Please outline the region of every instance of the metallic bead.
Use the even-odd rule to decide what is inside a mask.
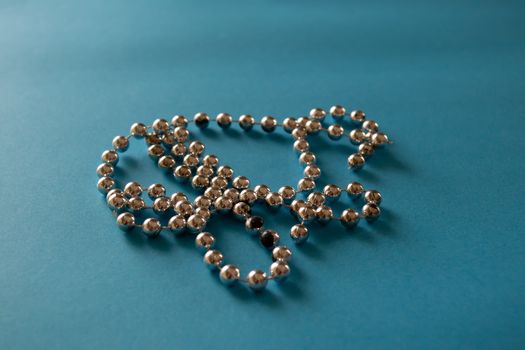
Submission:
[[[284,130],[288,133],[291,133],[293,129],[295,129],[297,125],[296,120],[297,119],[290,117],[288,117],[283,120],[283,126]]]
[[[299,159],[300,163],[304,165],[310,165],[315,163],[316,162],[316,158],[315,154],[309,151],[308,151],[300,154]]]
[[[203,157],[202,162],[202,164],[208,166],[212,167],[216,167],[218,165],[219,161],[218,157],[210,154]]]
[[[143,138],[147,133],[147,128],[145,124],[141,123],[133,123],[130,129],[130,134],[136,138]]]
[[[210,198],[204,195],[203,195],[196,197],[194,201],[194,205],[198,208],[208,208],[211,206],[212,202]]]
[[[164,213],[169,209],[171,208],[172,204],[170,199],[166,197],[159,197],[154,200],[152,207],[155,213],[159,214],[163,214]]]
[[[326,114],[326,113],[323,109],[319,108],[315,108],[311,110],[309,114],[311,118],[322,121],[325,118]]]
[[[164,147],[156,144],[148,147],[148,154],[150,158],[154,160],[158,160],[160,157],[164,155],[165,151]]]
[[[207,232],[201,232],[196,236],[195,241],[195,246],[202,251],[207,251],[211,249],[215,244],[215,239],[213,235],[211,233]]]
[[[204,254],[203,261],[210,269],[214,270],[219,268],[222,263],[223,259],[223,256],[221,252],[217,250],[209,250]]]
[[[127,212],[120,214],[117,218],[117,223],[119,228],[124,231],[128,231],[134,228],[135,224],[135,218],[133,214]]]
[[[162,144],[164,144],[166,146],[170,147],[178,142],[174,134],[168,131],[162,135]]]
[[[186,117],[182,115],[176,115],[172,118],[171,123],[176,127],[185,127],[188,125],[188,121]]]
[[[296,193],[294,188],[290,186],[284,186],[280,188],[278,192],[282,196],[284,204],[289,204],[295,199]]]
[[[145,136],[145,140],[148,145],[161,144],[162,142],[162,140],[160,136],[154,133],[150,133]]]
[[[363,111],[359,110],[353,110],[350,114],[350,119],[355,122],[358,123],[360,123],[364,121],[366,117],[365,113]]]
[[[215,200],[214,205],[218,213],[223,214],[227,213],[228,212],[232,209],[233,205],[233,201],[229,198],[222,196]]]
[[[371,143],[367,142],[363,142],[365,143],[360,144],[358,148],[359,154],[360,154],[366,158],[367,157],[371,156],[374,152],[374,147]]]
[[[197,156],[202,154],[203,153],[205,149],[205,146],[202,142],[198,141],[192,141],[189,146],[189,152],[192,154]]]
[[[173,132],[173,134],[177,142],[186,142],[189,136],[189,132],[186,128],[182,127],[176,127]]]
[[[186,153],[187,149],[185,144],[183,143],[175,143],[171,148],[171,152],[173,155],[173,156],[178,158],[179,159],[183,157]]]
[[[202,231],[206,225],[207,223],[206,219],[200,216],[200,215],[195,214],[188,217],[186,225],[188,229],[191,233],[197,233]]]
[[[119,212],[126,208],[128,202],[127,201],[126,197],[121,193],[116,193],[112,195],[107,199],[107,201],[108,207],[113,210]]]
[[[333,217],[333,210],[329,207],[325,205],[322,205],[315,209],[316,216],[320,223],[326,223],[330,221]]]
[[[271,192],[266,195],[265,200],[269,207],[273,209],[277,209],[282,206],[283,202],[283,198],[280,193],[276,192]]]
[[[247,177],[243,176],[239,176],[234,179],[233,179],[232,183],[233,187],[239,190],[245,189],[249,187],[250,183],[249,179]]]
[[[180,192],[174,192],[170,197],[170,199],[173,205],[174,205],[180,201],[188,201],[188,199],[186,195],[184,193]]]
[[[233,120],[231,115],[227,113],[221,113],[217,115],[216,119],[217,123],[220,127],[225,129],[230,127],[232,123]]]
[[[309,120],[306,124],[306,128],[309,134],[317,134],[322,128],[323,127],[320,121],[315,119],[313,120]]]
[[[279,282],[283,281],[288,277],[290,273],[290,269],[289,265],[285,262],[280,260],[273,262],[270,267],[270,272],[272,279],[273,279]]]
[[[239,118],[239,124],[241,128],[247,131],[252,129],[254,124],[255,124],[255,119],[250,115],[241,115]]]
[[[117,151],[122,152],[126,151],[128,149],[129,145],[129,141],[127,137],[125,136],[117,136],[113,139],[112,144],[113,146]]]
[[[290,236],[294,241],[297,245],[298,244],[305,242],[308,238],[309,234],[308,229],[304,224],[296,224],[291,228],[290,232]]]
[[[295,199],[297,200],[293,200],[290,205],[290,210],[296,214],[299,210],[300,208],[306,206],[306,202],[304,200],[300,199],[299,200]]]
[[[360,197],[364,191],[364,189],[363,185],[358,182],[353,182],[349,183],[346,189],[348,196],[354,200]]]
[[[109,176],[113,173],[114,169],[112,165],[109,163],[102,163],[97,167],[96,172],[99,177]]]
[[[240,272],[239,268],[234,265],[230,264],[229,264],[222,267],[219,274],[220,279],[223,284],[230,286],[234,284],[239,280],[240,276]]]
[[[212,187],[214,187],[220,189],[225,189],[228,185],[228,180],[224,177],[220,176],[216,176],[212,178],[210,183]]]
[[[254,190],[249,189],[245,189],[241,191],[239,195],[239,200],[246,203],[251,204],[253,204],[257,199],[257,195]]]
[[[223,195],[225,197],[231,199],[234,204],[238,202],[239,200],[239,192],[237,189],[231,188],[227,188],[229,189],[224,190]]]
[[[200,112],[194,115],[194,121],[197,126],[198,127],[202,129],[208,127],[210,120],[209,116],[205,113],[204,112]]]
[[[171,217],[168,222],[168,227],[173,233],[178,234],[182,233],[185,231],[186,227],[186,220],[184,216],[179,214]]]
[[[352,209],[347,209],[343,211],[341,215],[340,220],[343,226],[347,228],[352,228],[356,226],[360,219],[359,213]]]
[[[308,133],[305,127],[297,126],[297,127],[293,129],[291,133],[295,140],[304,139],[308,134]]]
[[[200,216],[206,220],[207,221],[209,220],[211,216],[211,212],[210,209],[202,207],[199,207],[195,209],[195,214]]]
[[[269,187],[266,185],[262,184],[254,187],[254,190],[259,200],[265,200],[266,197],[271,191]]]
[[[105,176],[99,179],[97,183],[97,187],[100,192],[104,194],[108,193],[109,191],[115,187],[115,182],[111,177]]]
[[[354,144],[357,145],[367,140],[367,136],[365,132],[361,129],[353,129],[349,134],[350,141]]]
[[[362,127],[364,129],[370,132],[376,132],[379,130],[379,126],[378,123],[372,120],[367,120],[363,122]]]
[[[142,229],[144,234],[149,237],[157,237],[162,229],[162,226],[159,220],[154,218],[148,218],[146,219],[145,219],[142,225]]]
[[[187,201],[181,200],[183,201],[176,202],[174,206],[175,212],[186,217],[190,216],[194,213],[194,209],[191,204]]]
[[[330,125],[327,130],[328,136],[330,139],[335,140],[339,140],[344,134],[344,129],[341,125],[335,124],[331,125]]]
[[[144,200],[140,197],[136,196],[137,197],[131,197],[128,201],[128,205],[129,209],[133,212],[139,212],[144,209],[146,205]]]
[[[309,178],[302,178],[304,179],[300,179],[298,183],[298,191],[301,192],[309,193],[310,192],[315,188],[315,182],[313,179]]]
[[[309,194],[307,198],[308,203],[309,203],[315,207],[316,207],[320,206],[324,204],[326,199],[324,194],[320,192],[313,192]]]
[[[192,172],[190,167],[186,165],[181,165],[176,167],[173,173],[176,180],[183,182],[189,180],[192,175]]]
[[[286,262],[291,260],[292,256],[292,253],[290,249],[285,246],[277,246],[279,247],[275,247],[272,251],[272,257],[273,261],[276,261],[281,260]]]
[[[273,132],[275,129],[277,125],[277,121],[274,117],[270,116],[264,116],[261,120],[261,128],[266,132]]]
[[[296,152],[299,153],[307,152],[309,149],[309,142],[305,139],[299,139],[294,142],[293,147]]]
[[[174,167],[176,163],[173,157],[168,155],[169,156],[163,156],[159,158],[158,163],[159,168],[166,170],[169,170]]]
[[[387,135],[383,133],[379,132],[374,132],[376,133],[372,133],[371,137],[371,141],[374,146],[379,146],[379,147],[384,145],[390,143],[390,142]]]
[[[208,178],[214,175],[214,169],[210,166],[202,165],[197,168],[197,174]]]
[[[214,201],[222,195],[222,191],[219,189],[214,187],[210,187],[205,190],[204,195]]]
[[[321,173],[321,169],[315,164],[309,164],[311,165],[307,165],[304,170],[303,173],[306,178],[316,179],[320,177]]]
[[[192,154],[187,154],[183,159],[183,164],[190,167],[195,167],[199,165],[199,158],[196,156]]]
[[[217,170],[217,175],[220,176],[225,177],[223,178],[229,179],[233,176],[234,172],[232,168],[231,167],[227,165],[222,165],[224,166],[220,166]]]
[[[115,188],[114,188],[110,190],[106,193],[106,201],[108,200],[111,195],[116,194],[123,194],[123,191],[119,189]]]
[[[365,159],[361,154],[355,153],[356,154],[351,154],[348,158],[348,163],[349,167],[353,170],[357,170],[361,169],[364,165],[365,163]]]
[[[252,233],[256,233],[260,231],[263,228],[264,222],[263,218],[259,216],[252,216],[247,218],[245,222],[245,226],[248,231]]]
[[[124,188],[124,192],[127,196],[132,197],[140,196],[141,195],[143,190],[141,186],[138,182],[130,182],[126,184]]]
[[[340,197],[342,191],[340,187],[334,184],[327,184],[323,189],[323,193],[329,202],[330,201],[337,201]]]
[[[263,231],[260,236],[260,241],[263,246],[269,249],[274,247],[279,241],[280,237],[278,233],[276,231],[267,229]]]
[[[335,105],[330,108],[330,113],[333,118],[337,120],[343,118],[346,113],[346,109],[342,106],[338,105]]]
[[[209,186],[210,182],[209,178],[205,176],[199,175],[195,175],[192,179],[191,183],[193,188],[197,190],[201,190],[202,191]]]
[[[248,285],[252,290],[257,291],[261,290],[265,288],[267,284],[267,278],[266,273],[260,270],[256,269],[251,271],[250,271],[247,276],[247,281]]]
[[[315,219],[316,215],[315,209],[312,207],[307,205],[305,206],[300,208],[298,212],[298,216],[304,224],[309,224]]]
[[[235,213],[236,218],[244,220],[244,219],[250,215],[251,211],[251,206],[244,202],[239,202],[234,205],[233,209],[234,215]]]
[[[379,216],[381,211],[378,205],[374,203],[366,203],[362,208],[362,213],[364,218],[369,222],[375,221]]]
[[[112,150],[107,150],[103,152],[101,156],[101,160],[106,163],[108,163],[114,166],[118,163],[119,157],[118,153],[116,151]]]
[[[309,119],[308,117],[300,117],[296,120],[297,126],[297,127],[301,127],[305,128],[307,123]]]
[[[149,186],[147,190],[148,196],[152,199],[154,199],[165,196],[166,191],[165,187],[161,184],[153,184]]]
[[[375,190],[367,190],[364,194],[364,198],[367,203],[373,203],[377,205],[380,205],[382,200],[382,197],[379,191]]]
[[[152,127],[155,133],[160,134],[162,134],[168,131],[169,131],[170,126],[168,121],[162,118],[159,118],[153,121]]]

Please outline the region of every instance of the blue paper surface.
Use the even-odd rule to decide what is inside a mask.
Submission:
[[[521,349],[525,346],[524,103],[525,80],[524,3],[517,1],[377,1],[348,1],[112,1],[0,1],[0,175],[2,225],[0,251],[0,349],[238,348]],[[280,287],[271,282],[266,292],[256,295],[243,288],[225,288],[204,266],[191,238],[165,235],[155,241],[119,231],[96,187],[95,167],[114,136],[128,133],[130,123],[181,114],[191,116],[197,112],[266,115],[279,117],[306,115],[313,106],[328,108],[335,103],[365,110],[396,143],[376,153],[358,175],[347,171],[346,158],[354,149],[346,139],[335,143],[322,136],[311,142],[324,172],[320,184],[358,180],[384,194],[384,212],[379,222],[348,232],[334,223],[325,228],[313,227],[310,243],[296,248],[287,234],[294,219],[284,210],[276,214],[257,208],[293,250],[292,277]],[[194,135],[205,142],[208,150],[256,183],[264,182],[273,188],[297,182],[302,171],[287,134],[244,133],[236,126],[225,132],[215,128]],[[209,225],[228,261],[238,264],[244,273],[253,268],[266,268],[271,261],[268,253],[232,218],[214,219]],[[148,161],[143,143],[134,141],[120,162],[119,181],[162,182],[171,190],[185,190]],[[352,204],[345,197],[338,210]]]

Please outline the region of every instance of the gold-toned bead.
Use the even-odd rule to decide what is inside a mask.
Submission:
[[[337,105],[335,105],[330,108],[330,113],[334,119],[341,119],[346,114],[346,110],[343,106]]]

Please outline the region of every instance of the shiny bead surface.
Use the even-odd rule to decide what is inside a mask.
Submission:
[[[239,195],[239,200],[245,202],[249,204],[253,204],[257,199],[257,195],[254,190],[249,189],[245,189],[241,191]]]
[[[217,170],[217,175],[220,176],[225,177],[223,178],[229,179],[233,176],[234,172],[232,168],[231,167],[227,165],[222,165],[224,166],[220,166]]]
[[[152,123],[152,127],[156,134],[162,134],[168,131],[170,126],[167,120],[166,120],[162,118],[158,118]]]
[[[248,218],[247,218],[245,222],[245,226],[248,231],[254,233],[256,233],[263,228],[264,222],[263,218],[258,216],[253,216]]]
[[[206,225],[206,220],[202,217],[199,215],[196,214],[189,216],[186,223],[187,229],[188,229],[190,233],[197,233],[202,231]]]
[[[293,212],[297,213],[301,207],[302,207],[306,206],[306,202],[304,200],[300,199],[295,199],[297,200],[293,200],[290,205],[290,210]]]
[[[300,163],[304,165],[310,165],[315,163],[316,161],[316,157],[314,153],[308,151],[300,154],[299,159]]]
[[[283,197],[277,192],[270,192],[265,198],[265,200],[267,204],[270,208],[275,209],[279,208],[283,203]]]
[[[210,269],[215,270],[221,265],[223,260],[223,256],[221,252],[217,250],[209,250],[204,254],[203,261]]]
[[[187,154],[183,159],[183,164],[189,167],[193,168],[199,165],[199,160],[198,156],[191,154]]]
[[[186,142],[189,136],[189,132],[186,128],[182,127],[177,127],[173,130],[173,134],[177,142]]]
[[[378,205],[374,203],[368,203],[363,206],[362,211],[363,216],[368,222],[372,222],[376,220],[380,215],[381,210],[380,209]]]
[[[109,208],[118,212],[122,211],[127,206],[128,202],[123,193],[116,193],[112,195],[107,199],[107,203]]]
[[[219,189],[214,187],[210,187],[205,190],[204,195],[214,201],[222,195],[222,191]]]
[[[234,179],[233,179],[232,183],[233,187],[239,190],[248,188],[250,184],[250,182],[248,178],[244,176],[239,176]]]
[[[162,214],[166,212],[167,210],[171,208],[171,202],[169,198],[165,197],[159,197],[154,200],[152,207],[154,211],[158,214]]]
[[[304,224],[308,224],[312,222],[316,217],[316,214],[315,209],[309,206],[306,206],[299,209],[298,214],[299,217]]]
[[[181,165],[176,167],[173,173],[176,180],[182,182],[186,181],[190,179],[192,175],[192,172],[190,167],[186,165]]]
[[[249,272],[246,279],[248,285],[252,290],[257,291],[261,290],[265,288],[267,284],[267,277],[265,272],[256,269]]]
[[[219,176],[213,177],[210,183],[212,187],[220,189],[225,189],[228,185],[228,181],[225,177]]]
[[[321,169],[315,164],[309,164],[311,165],[307,165],[304,170],[303,173],[306,178],[315,179],[319,178],[321,174]]]
[[[307,131],[305,127],[297,126],[297,127],[293,129],[291,133],[295,140],[304,139],[307,135]]]
[[[187,151],[186,145],[183,143],[176,143],[171,147],[171,151],[172,155],[178,159],[182,158],[186,153]]]
[[[356,154],[358,153],[354,154],[353,154],[348,157],[348,163],[349,167],[353,170],[358,170],[362,168],[364,166],[365,162],[365,158],[360,154]]]
[[[145,140],[148,145],[161,144],[162,142],[162,140],[160,136],[154,133],[150,133],[145,136]]]
[[[149,186],[147,190],[148,196],[152,199],[156,199],[156,198],[165,196],[166,191],[165,187],[161,184],[153,184]]]
[[[297,125],[296,120],[297,119],[290,117],[288,117],[283,120],[283,126],[284,130],[288,133],[291,133],[293,129],[295,129]]]
[[[364,198],[367,203],[374,203],[378,205],[380,205],[382,200],[382,197],[379,191],[375,190],[367,190],[364,194]]]
[[[186,220],[184,216],[179,214],[171,217],[168,222],[168,225],[167,225],[170,230],[171,231],[176,234],[179,234],[185,231],[186,227]]]
[[[292,253],[290,249],[285,246],[277,246],[279,247],[275,247],[272,251],[272,257],[273,261],[276,261],[281,260],[286,262],[291,260],[292,256]]]
[[[364,190],[364,188],[362,184],[358,182],[352,182],[350,183],[349,183],[346,189],[346,191],[349,197],[353,199],[357,199],[358,198],[363,194]]]
[[[113,147],[119,152],[123,152],[127,150],[129,146],[129,141],[127,137],[123,136],[117,136],[113,139],[112,143]]]
[[[175,212],[186,217],[190,216],[194,213],[194,209],[193,206],[187,201],[183,200],[178,202],[174,205]]]
[[[142,227],[142,229],[144,234],[149,237],[154,237],[158,236],[162,228],[160,221],[154,218],[148,218],[143,222]]]
[[[325,117],[326,116],[326,112],[321,108],[315,108],[311,110],[309,114],[311,118],[322,121]]]
[[[198,215],[207,221],[209,220],[211,216],[211,213],[210,209],[201,207],[199,207],[194,210],[194,211],[196,215]]]
[[[209,177],[213,176],[214,173],[214,169],[210,166],[202,165],[197,168],[197,174],[203,176],[210,178]]]
[[[316,216],[320,223],[326,223],[330,221],[333,217],[333,210],[329,207],[325,205],[322,205],[315,209]]]
[[[135,222],[135,218],[133,214],[125,212],[127,213],[125,213],[120,214],[117,218],[117,223],[119,228],[124,231],[128,231],[134,228]]]
[[[328,136],[330,139],[335,140],[339,140],[344,135],[345,131],[343,127],[339,125],[335,124],[334,125],[330,125],[327,130]]]
[[[202,158],[202,163],[203,165],[213,167],[213,168],[217,166],[219,162],[219,160],[217,156],[213,155],[209,154],[211,155],[207,155]]]
[[[390,142],[387,135],[383,133],[379,132],[378,132],[371,134],[371,143],[375,146],[381,147],[382,146],[386,144],[390,143]]]
[[[322,125],[320,121],[315,119],[313,120],[309,120],[306,124],[306,129],[309,134],[317,134],[322,129]]]
[[[182,115],[176,115],[172,117],[171,123],[176,127],[185,127],[188,125],[188,121],[186,117]]]
[[[364,129],[370,132],[376,132],[379,130],[379,126],[378,123],[372,120],[367,120],[363,122],[362,127]]]
[[[219,274],[220,279],[223,284],[230,286],[234,284],[239,280],[240,276],[240,272],[239,268],[234,265],[230,264],[229,264],[222,267]]]
[[[272,279],[273,279],[279,282],[283,281],[288,277],[290,273],[290,269],[289,265],[285,262],[280,260],[273,262],[270,267],[270,272]]]
[[[106,201],[112,196],[110,195],[117,194],[121,194],[125,193],[121,190],[116,188],[114,188],[110,190],[106,193]]]
[[[225,197],[231,199],[234,204],[238,202],[239,198],[239,192],[237,189],[231,188],[227,188],[229,189],[224,190],[223,195]]]
[[[241,115],[239,118],[239,124],[241,128],[247,131],[252,129],[254,124],[255,124],[255,118],[250,115]]]
[[[118,153],[116,151],[112,150],[107,150],[102,153],[101,158],[102,161],[108,163],[112,165],[116,165],[118,163],[119,157]]]
[[[341,223],[341,224],[347,228],[352,228],[356,226],[360,219],[359,213],[352,209],[347,209],[342,212],[340,219]]]
[[[335,105],[330,108],[330,113],[333,118],[337,120],[343,118],[346,113],[346,109],[342,106],[338,105]]]
[[[115,187],[115,181],[110,177],[105,176],[100,178],[97,183],[97,188],[101,193],[105,194]]]
[[[203,190],[209,186],[210,182],[209,178],[205,176],[199,175],[197,175],[193,177],[191,183],[193,188],[197,190]]]
[[[217,123],[220,127],[225,129],[230,127],[232,123],[233,120],[231,115],[227,113],[221,113],[217,115],[216,119]]]
[[[304,139],[299,139],[294,142],[293,147],[296,153],[301,153],[306,152],[308,151],[310,146],[308,141]]]
[[[265,230],[261,233],[260,237],[260,241],[261,243],[264,247],[269,249],[274,247],[279,241],[280,237],[278,233],[276,231],[272,230]]]
[[[340,187],[334,184],[327,184],[323,189],[323,193],[328,201],[337,201],[340,197],[342,191]]]
[[[145,124],[141,123],[133,123],[130,129],[130,134],[136,138],[143,138],[147,133],[147,128]]]
[[[295,243],[299,244],[305,242],[308,238],[309,234],[308,229],[304,224],[296,224],[291,228],[290,233],[291,238],[293,239]]]
[[[309,119],[308,117],[300,117],[296,119],[297,127],[300,127],[305,128],[307,123]]]
[[[170,197],[172,204],[174,205],[180,201],[188,201],[188,199],[186,195],[182,192],[174,192]]]
[[[369,156],[373,155],[374,151],[375,150],[373,145],[371,143],[365,142],[361,144],[360,144],[358,148],[359,154],[360,154],[365,157],[369,157]]]
[[[353,129],[349,134],[350,142],[356,145],[357,145],[367,140],[367,136],[365,132],[361,129]]]
[[[159,168],[167,170],[169,170],[173,167],[175,166],[175,160],[170,156],[163,156],[159,158],[158,163]]]
[[[144,209],[146,205],[144,200],[140,197],[136,196],[137,197],[131,197],[128,201],[128,206],[131,211],[136,213],[139,212]]]
[[[235,204],[233,208],[233,212],[238,219],[243,219],[243,220],[250,215],[251,211],[251,207],[247,204],[243,202],[239,202]]]
[[[290,186],[283,186],[278,191],[282,198],[284,203],[287,204],[289,204],[295,199],[296,193],[294,188]]]
[[[307,198],[308,203],[316,207],[324,204],[326,199],[325,195],[323,193],[319,192],[316,191],[309,194]]]
[[[102,163],[97,167],[96,172],[99,177],[109,176],[113,173],[114,169],[114,167],[109,163]]]
[[[198,141],[192,141],[189,146],[189,151],[192,155],[196,155],[196,156],[200,155],[204,152],[205,148],[205,146],[202,142]]]
[[[271,116],[264,116],[261,120],[261,128],[266,132],[273,132],[275,129],[277,125],[277,122],[275,118]]]
[[[148,147],[148,154],[150,158],[154,160],[158,160],[160,157],[164,155],[165,151],[164,147],[156,144]]]
[[[215,239],[213,235],[211,233],[207,232],[201,232],[196,236],[195,241],[195,246],[202,251],[207,251],[211,249],[215,244]]]
[[[143,190],[141,186],[138,182],[130,182],[126,184],[124,188],[124,192],[127,196],[132,197],[139,196],[141,195]]]
[[[258,199],[265,200],[266,197],[271,191],[269,187],[266,185],[262,184],[254,187],[254,190],[258,198]]]
[[[196,114],[195,113],[194,119],[193,119],[197,127],[201,128],[202,129],[208,127],[210,120],[209,116],[206,113],[200,112]]]
[[[308,193],[312,191],[315,187],[315,182],[313,179],[309,178],[302,178],[304,179],[300,179],[298,183],[298,191]]]
[[[364,121],[366,117],[366,115],[363,111],[359,110],[353,110],[350,114],[350,119],[355,122],[360,123]]]
[[[162,135],[162,144],[170,147],[178,142],[174,134],[168,131]]]
[[[219,213],[223,214],[228,212],[232,209],[233,205],[233,201],[226,197],[222,196],[218,198],[217,198],[214,203],[215,208]]]
[[[204,195],[203,195],[195,198],[194,203],[196,207],[201,208],[209,208],[212,204],[212,200],[208,197]]]

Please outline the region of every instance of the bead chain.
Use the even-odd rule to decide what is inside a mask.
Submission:
[[[203,261],[209,268],[220,270],[219,277],[224,284],[231,285],[238,281],[244,282],[253,290],[263,289],[269,280],[284,281],[290,272],[289,261],[293,253],[285,246],[278,246],[280,236],[276,231],[266,228],[262,217],[251,215],[251,206],[262,202],[275,211],[284,206],[300,221],[290,229],[290,236],[297,244],[306,241],[309,235],[307,226],[315,220],[323,224],[336,219],[347,228],[355,227],[362,217],[370,223],[379,217],[382,195],[376,190],[366,190],[359,182],[350,182],[345,190],[353,201],[363,197],[365,203],[360,213],[350,208],[344,210],[339,217],[335,217],[332,208],[325,203],[337,201],[343,191],[339,186],[332,184],[326,185],[321,192],[316,190],[315,180],[321,175],[321,170],[316,164],[316,155],[309,151],[308,135],[326,132],[330,139],[339,141],[346,132],[340,124],[331,124],[326,127],[322,124],[327,114],[323,109],[315,108],[310,111],[309,117],[285,118],[281,124],[271,116],[264,116],[259,123],[251,115],[243,115],[236,121],[228,113],[221,113],[213,120],[205,113],[197,113],[191,121],[180,115],[173,116],[171,123],[164,119],[156,119],[151,126],[136,122],[131,126],[130,135],[114,137],[112,144],[114,149],[103,151],[102,162],[97,168],[99,179],[97,186],[100,192],[106,195],[107,204],[117,218],[117,224],[125,232],[139,227],[147,237],[157,237],[163,229],[179,234],[185,232],[196,234],[195,244],[204,254]],[[276,192],[272,192],[268,186],[261,184],[250,190],[250,180],[244,176],[233,177],[234,171],[229,165],[219,165],[219,159],[213,154],[204,155],[205,145],[197,140],[189,142],[190,133],[187,128],[191,122],[202,129],[207,127],[212,120],[222,128],[229,128],[234,122],[247,132],[255,125],[260,126],[268,134],[280,126],[295,139],[293,148],[299,155],[299,162],[304,165],[303,178],[299,180],[297,187],[283,186]],[[272,251],[272,262],[269,276],[259,269],[251,270],[245,278],[240,278],[240,271],[235,265],[229,264],[224,265],[222,252],[213,249],[216,240],[211,233],[203,231],[209,219],[216,214],[226,214],[232,211],[237,219],[244,220],[246,229],[259,237],[261,244]],[[120,154],[128,150],[130,137],[144,138],[148,146],[148,153],[161,169],[172,172],[176,180],[183,182],[190,181],[193,188],[203,193],[191,203],[182,191],[166,197],[166,188],[161,184],[151,184],[146,191],[153,204],[148,206],[142,198],[143,188],[138,182],[129,182],[120,190],[112,176]],[[348,133],[349,140],[358,147],[358,152],[350,155],[347,160],[349,168],[356,171],[362,168],[366,159],[373,154],[376,148],[392,143],[384,133],[380,132],[377,122],[365,119],[365,113],[356,109],[348,114],[343,106],[332,106],[329,112],[335,121],[347,117],[358,126]],[[147,218],[140,224],[136,223],[134,214],[150,208],[161,217],[174,211],[167,225],[162,225],[159,219]],[[297,192],[307,195],[306,200],[296,199]]]

